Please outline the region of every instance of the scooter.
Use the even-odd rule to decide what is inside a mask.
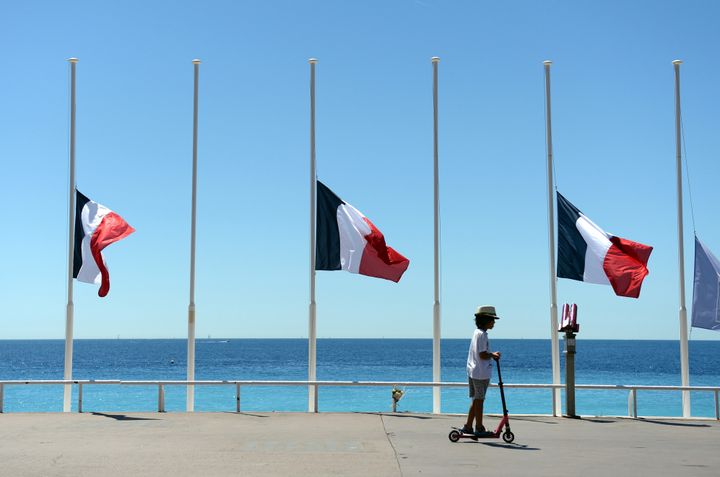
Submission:
[[[498,425],[495,431],[490,431],[476,435],[472,433],[464,433],[461,428],[453,427],[447,438],[452,442],[457,442],[462,438],[469,438],[475,440],[483,438],[498,438],[502,435],[502,439],[507,443],[512,443],[514,440],[514,434],[511,432],[509,422],[509,416],[506,404],[500,366],[500,361],[496,358],[498,377],[498,386],[500,390],[501,397],[503,408],[503,416]],[[503,427],[506,429],[502,432]]]

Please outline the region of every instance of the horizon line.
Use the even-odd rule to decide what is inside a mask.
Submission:
[[[239,340],[307,340],[307,337],[232,337],[218,336],[220,337],[195,338],[196,341]],[[331,340],[427,340],[433,341],[433,337],[320,337],[316,339]],[[188,337],[118,337],[113,338],[105,337],[74,338],[74,341],[91,340],[177,340],[187,341]],[[579,341],[598,341],[602,340],[621,341],[674,341],[679,342],[679,339],[658,338],[584,338]],[[64,341],[66,338],[0,338],[0,341]],[[493,340],[551,340],[551,338],[545,338],[523,337],[517,338],[508,337],[504,338],[493,338]],[[463,337],[443,337],[442,340],[470,340],[469,338]],[[718,341],[718,339],[693,339],[689,341]]]

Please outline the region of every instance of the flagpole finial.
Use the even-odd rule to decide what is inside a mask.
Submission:
[[[79,61],[78,58],[72,57],[68,59],[68,62],[73,63],[77,63]]]
[[[431,58],[432,63],[439,63],[440,59],[439,57],[435,56]]]
[[[318,59],[314,58],[309,58],[308,61],[310,64],[314,64],[318,63]]]
[[[550,66],[552,63],[552,61],[551,60],[547,60],[543,61],[543,63],[545,66]]]
[[[200,59],[193,59],[192,62],[193,64],[198,65],[202,62],[201,61]]]
[[[673,65],[679,65],[683,63],[683,61],[678,59],[674,60],[672,62]]]

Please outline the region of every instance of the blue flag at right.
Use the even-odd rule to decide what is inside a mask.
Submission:
[[[720,262],[695,236],[695,254],[692,321],[692,327],[714,330],[720,329]]]

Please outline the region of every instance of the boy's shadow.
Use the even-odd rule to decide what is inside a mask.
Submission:
[[[542,449],[534,447],[529,447],[528,445],[512,443],[508,444],[509,443],[487,442],[477,442],[483,445],[492,447],[503,448],[513,450],[522,450],[537,451]]]

